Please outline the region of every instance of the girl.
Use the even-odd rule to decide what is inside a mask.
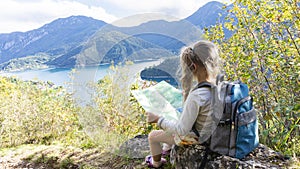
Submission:
[[[214,127],[211,126],[216,125],[211,117],[213,110],[212,103],[212,89],[209,87],[194,88],[192,91],[193,80],[196,80],[198,84],[208,82],[213,85],[215,84],[217,74],[219,73],[219,57],[217,47],[212,43],[208,41],[199,41],[194,45],[183,50],[180,60],[181,68],[181,86],[182,84],[184,102],[183,111],[179,120],[177,121],[171,121],[147,111],[147,119],[149,123],[157,123],[157,126],[162,129],[151,131],[148,137],[150,147],[151,155],[147,156],[145,160],[149,167],[158,168],[167,161],[162,157],[162,153],[167,150],[162,150],[161,143],[164,143],[168,145],[181,144],[188,140],[190,144],[200,143],[204,143],[210,136]],[[196,129],[197,136],[191,129]]]

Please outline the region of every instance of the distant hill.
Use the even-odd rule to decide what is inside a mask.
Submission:
[[[223,4],[218,2],[209,2],[190,16],[182,20],[170,22],[162,20],[157,20],[144,23],[140,25],[129,27],[119,27],[107,24],[105,22],[88,17],[82,16],[73,16],[66,18],[60,18],[37,29],[26,32],[17,32],[6,34],[0,34],[0,69],[8,70],[18,66],[15,65],[25,65],[30,68],[34,68],[33,63],[35,59],[39,62],[39,67],[49,66],[56,67],[73,67],[77,64],[82,65],[95,65],[100,63],[121,62],[127,60],[139,60],[156,59],[163,57],[178,55],[182,47],[201,39],[201,32],[204,27],[210,26],[222,21],[223,17],[219,19],[219,13],[226,15],[226,10],[222,10]],[[39,59],[38,56],[43,56],[43,59]],[[30,59],[27,64],[26,58]],[[9,65],[9,69],[5,68]]]
[[[76,65],[89,66],[105,63],[111,63],[112,61],[116,63],[128,60],[134,61],[137,60],[150,60],[173,56],[178,54],[182,46],[183,46],[201,39],[201,32],[195,26],[188,22],[184,21],[171,22],[160,20],[156,21],[151,21],[137,26],[129,27],[119,27],[107,24],[100,29],[94,35],[90,37],[88,41],[51,61],[48,64],[61,67],[67,66],[68,67]]]
[[[212,1],[210,2],[209,2],[200,8],[190,16],[184,19],[186,20],[197,26],[198,26],[201,28],[207,27],[213,25],[214,25],[219,22],[220,22],[219,13],[225,15],[226,13],[226,11],[221,8],[225,5],[221,3],[216,1]]]
[[[115,62],[115,63],[124,62],[128,60],[137,60],[158,59],[164,57],[169,57],[173,55],[170,51],[167,50],[142,39],[133,36],[129,36],[120,32],[112,31],[108,32],[99,32],[94,35],[90,39],[86,44],[79,47],[70,52],[59,57],[48,63],[49,65],[53,65],[61,67],[71,67],[75,65],[82,66],[93,66],[101,64]]]
[[[101,32],[117,31],[132,36],[137,37],[144,40],[168,50],[174,54],[178,54],[180,50],[183,46],[188,45],[197,41],[202,38],[202,31],[196,27],[196,26],[185,20],[175,21],[171,22],[163,20],[153,20],[155,21],[150,21],[137,26],[129,27],[118,27],[111,25],[106,25],[105,27],[101,28]]]
[[[141,71],[140,75],[143,80],[148,80],[155,81],[159,82],[163,80],[175,86],[178,86],[179,84],[179,76],[177,73],[179,67],[180,61],[179,57],[170,57],[162,62],[162,63],[156,66],[145,68],[145,69]]]
[[[94,19],[90,17],[80,16],[70,16],[72,17],[58,19],[37,29],[31,31],[25,32],[16,32],[8,34],[0,34],[0,63],[7,61],[11,59],[16,58],[25,57],[29,55],[34,55],[38,53],[46,53],[54,57],[63,53],[77,46],[88,39],[92,35],[104,25],[106,25],[106,23],[102,21]]]
[[[215,25],[218,23],[225,23],[226,19],[225,20],[226,16],[230,13],[227,12],[234,6],[232,4],[228,6],[224,6],[226,5],[216,1],[211,1],[206,4],[198,9],[197,11],[190,16],[184,19],[186,20],[197,26],[197,27],[201,29]],[[224,33],[227,38],[231,36],[232,34],[233,33],[225,28],[224,29]]]

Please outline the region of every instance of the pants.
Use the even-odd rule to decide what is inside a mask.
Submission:
[[[158,155],[162,153],[162,150],[169,150],[171,146],[175,144],[174,137],[172,134],[163,130],[154,130],[150,132],[148,138],[150,147],[151,155],[153,156]],[[163,149],[162,148],[161,143],[166,143],[163,145]]]

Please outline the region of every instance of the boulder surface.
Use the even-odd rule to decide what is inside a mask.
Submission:
[[[232,169],[230,168],[239,169],[267,169],[288,168],[288,164],[289,160],[285,159],[283,155],[273,150],[262,144],[258,144],[260,145],[248,155],[242,159],[233,158],[228,156],[211,153],[207,155],[207,158],[205,168],[210,169]],[[191,145],[183,147],[173,146],[170,155],[170,161],[173,167],[177,169],[198,169],[200,166],[205,153],[205,147],[200,145]],[[144,159],[146,155],[150,155],[148,139],[146,135],[139,135],[134,138],[130,139],[121,145],[120,149],[118,154],[123,157],[134,159]]]
[[[273,150],[262,144],[258,144],[260,145],[248,155],[242,159],[233,158],[228,156],[223,155],[219,155],[215,153],[208,153],[205,168],[210,169],[218,169],[222,168],[226,169],[228,168],[243,169],[251,169],[255,168],[268,169],[287,168],[287,161],[282,154],[278,153]],[[183,147],[173,146],[171,153],[170,159],[172,163],[176,169],[198,169],[204,156],[205,152],[205,147],[200,145],[191,145]]]

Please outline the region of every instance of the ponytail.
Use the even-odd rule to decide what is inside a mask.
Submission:
[[[183,50],[180,60],[181,67],[180,74],[181,72],[181,77],[180,79],[183,92],[183,95],[184,101],[186,100],[190,91],[192,87],[193,79],[193,74],[190,67],[194,63],[188,58],[191,58],[194,54],[192,48],[188,47]]]
[[[211,42],[203,40],[198,42],[192,47],[194,48],[188,47],[183,49],[181,53],[180,62],[181,67],[178,72],[181,76],[180,80],[183,92],[183,97],[185,102],[193,85],[193,79],[194,77],[193,70],[196,64],[199,68],[203,68],[203,72],[205,72],[206,79],[210,82],[214,84],[215,82],[216,77],[220,70],[219,68],[221,61],[218,54],[218,50],[216,46]]]

